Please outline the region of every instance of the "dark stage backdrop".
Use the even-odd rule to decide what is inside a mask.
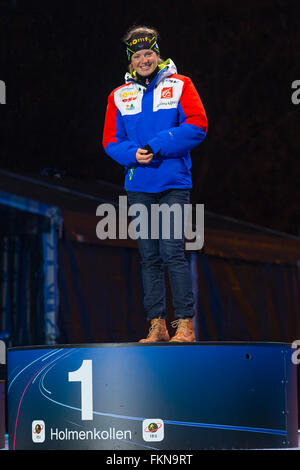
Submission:
[[[208,134],[203,143],[192,151],[193,202],[205,203],[207,210],[296,235],[300,234],[299,203],[299,121],[300,105],[292,103],[292,83],[300,79],[299,42],[300,0],[190,0],[177,7],[174,1],[128,2],[68,0],[0,0],[0,79],[6,83],[7,105],[1,107],[1,167],[15,171],[29,172],[38,176],[45,167],[60,170],[70,177],[89,180],[101,179],[116,184],[123,183],[123,167],[105,155],[101,141],[108,95],[114,88],[123,84],[128,65],[121,37],[133,23],[155,25],[160,31],[160,49],[163,58],[172,57],[180,74],[190,76],[199,92],[208,116]]]
[[[199,341],[266,341],[291,342],[300,337],[300,269],[296,262],[300,251],[300,241],[268,235],[240,234],[206,229],[204,251],[198,253],[196,267],[193,272],[196,289],[198,336]],[[142,286],[138,252],[134,241],[99,241],[95,235],[96,216],[86,216],[83,224],[78,215],[65,212],[63,216],[65,224],[64,238],[60,241],[59,254],[60,318],[59,322],[60,342],[69,343],[136,341],[145,335],[148,327],[146,322],[142,299]],[[169,323],[174,319],[172,304],[170,296],[167,307]]]
[[[60,313],[59,317],[60,343],[119,342],[135,341],[145,328],[142,303],[142,289],[140,277],[137,251],[129,248],[92,245],[66,240],[60,243],[59,252],[59,271]]]

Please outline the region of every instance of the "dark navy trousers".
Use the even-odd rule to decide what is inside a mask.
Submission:
[[[148,227],[148,236],[144,238],[137,238],[141,262],[144,293],[144,304],[147,314],[147,321],[156,318],[166,318],[166,297],[164,268],[167,267],[172,296],[175,318],[185,318],[194,316],[194,299],[189,264],[184,249],[184,204],[190,204],[190,189],[170,189],[159,193],[148,193],[127,191],[129,206],[136,204],[142,204],[148,211],[137,212],[137,217],[143,216],[140,220]],[[166,204],[170,207],[174,204],[178,204],[176,217],[171,209],[169,218],[161,215],[169,211],[163,212],[160,216],[158,230],[158,239],[151,236],[151,228],[154,220],[151,216],[151,208],[153,204],[161,205]],[[179,227],[181,223],[181,238],[177,238],[180,233]],[[181,213],[181,220],[177,219]]]

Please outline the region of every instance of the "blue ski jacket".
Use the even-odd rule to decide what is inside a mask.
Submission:
[[[109,95],[103,134],[103,146],[107,154],[117,162],[125,167],[125,189],[129,191],[137,191],[155,193],[172,188],[192,188],[190,151],[195,147],[205,138],[207,131],[207,117],[201,100],[190,78],[179,74],[173,61],[169,59],[159,66],[159,71],[147,87],[135,81],[131,74],[125,73],[125,84],[112,91]],[[143,148],[149,144],[155,155],[150,164],[140,164],[136,159],[137,148]]]

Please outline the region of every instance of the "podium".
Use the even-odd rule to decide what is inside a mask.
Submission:
[[[7,359],[8,373],[8,403],[9,449],[110,450],[152,450],[234,449],[289,448],[298,446],[297,398],[297,367],[292,360],[293,348],[285,343],[225,342],[200,342],[196,343],[117,343],[41,346],[8,349]]]

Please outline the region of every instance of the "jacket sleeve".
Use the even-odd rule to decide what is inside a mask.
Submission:
[[[136,152],[139,147],[137,144],[129,140],[127,136],[121,114],[114,101],[114,91],[109,96],[105,119],[103,135],[103,146],[107,154],[121,165],[129,166],[137,163],[136,158]]]
[[[169,157],[181,157],[198,145],[205,138],[207,131],[207,119],[204,107],[200,98],[190,78],[185,77],[185,79],[180,100],[178,104],[179,118],[179,126],[170,128],[170,129],[161,131],[152,139],[148,142],[155,154],[160,152],[162,156]]]

